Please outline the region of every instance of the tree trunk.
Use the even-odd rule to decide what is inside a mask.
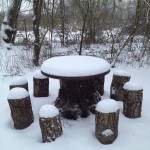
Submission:
[[[52,53],[53,43],[53,35],[54,21],[54,10],[55,6],[54,8],[55,4],[55,1],[53,0],[52,3],[52,10],[51,15],[52,13],[51,20],[51,32],[50,33],[51,37],[50,35],[51,39],[50,42],[51,40],[50,47],[50,57],[52,57]]]
[[[34,45],[34,55],[33,62],[35,66],[38,66],[39,64],[39,58],[41,45],[39,44],[41,44],[40,41],[39,26],[40,26],[41,14],[43,2],[43,0],[33,0],[33,10],[34,14],[33,25],[33,30],[35,38]]]
[[[96,124],[95,125],[95,134],[98,140],[103,144],[110,144],[117,138],[118,134],[118,126],[119,114],[119,110],[115,111],[117,112],[110,113],[106,113],[98,112],[96,110],[95,120]]]
[[[33,88],[34,92],[34,96],[37,97],[48,97],[49,95],[49,78],[42,79],[38,79],[33,77],[34,90]]]
[[[81,39],[80,44],[79,55],[82,55],[82,49],[84,36],[85,29],[86,25],[86,21],[88,16],[89,8],[89,3],[87,0],[87,6],[86,10],[87,8],[86,12],[82,11],[86,14],[82,14],[83,16],[83,22],[81,34]],[[83,9],[83,8],[82,7],[82,9]]]
[[[42,134],[42,139],[43,143],[48,142],[54,141],[57,137],[61,136],[63,132],[62,129],[60,118],[60,116],[58,115],[52,118],[44,118],[40,117],[39,121]]]
[[[13,99],[8,99],[9,104],[11,111],[11,115],[14,122],[14,127],[17,129],[23,129],[28,127],[33,121],[34,120],[33,115],[31,103],[29,95],[28,97],[26,97],[21,99],[11,100]]]
[[[64,46],[65,44],[65,4],[64,0],[60,0],[60,10],[61,24],[61,46]]]
[[[123,88],[124,84],[130,80],[130,76],[123,76],[115,75],[114,73],[113,77],[110,89],[110,98],[118,101],[123,101],[123,96],[124,96],[123,92]]]
[[[19,87],[26,89],[28,92],[28,83],[20,85],[18,85],[16,84],[15,86],[14,84],[9,86],[10,91],[12,88]]]
[[[60,88],[58,97],[55,103],[56,107],[59,108],[61,115],[65,118],[72,119],[76,119],[79,117],[77,116],[86,117],[88,116],[90,111],[94,113],[95,111],[95,106],[101,99],[101,94],[103,94],[104,90],[104,77],[97,77],[97,78],[85,80],[60,80]]]
[[[10,3],[10,5],[5,15],[5,17],[3,21],[1,29],[4,36],[2,37],[5,42],[8,43],[14,43],[17,30],[17,22],[18,18],[21,5],[22,1],[23,0],[12,0]]]
[[[136,118],[141,117],[142,104],[143,94],[143,90],[133,91],[128,90],[124,89],[124,94],[123,109],[123,113],[126,117],[131,118]]]

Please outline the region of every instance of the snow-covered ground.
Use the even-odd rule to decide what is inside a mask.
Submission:
[[[62,119],[63,135],[55,140],[57,141],[49,143],[42,143],[42,139],[41,134],[39,123],[39,117],[38,113],[42,105],[47,104],[53,104],[57,96],[59,87],[59,81],[54,79],[50,79],[50,96],[46,98],[37,98],[33,97],[33,72],[25,74],[29,84],[29,91],[31,98],[34,115],[34,122],[27,128],[22,130],[18,130],[14,129],[13,124],[10,113],[10,109],[7,101],[7,97],[9,92],[9,84],[11,83],[12,77],[4,77],[0,74],[0,120],[1,120],[0,127],[1,132],[0,141],[0,150],[9,150],[13,149],[18,150],[47,150],[51,149],[56,150],[91,150],[142,150],[150,150],[150,110],[149,108],[150,104],[149,96],[150,86],[150,79],[149,81],[150,73],[150,69],[146,68],[138,68],[119,66],[117,68],[111,70],[111,72],[106,76],[105,87],[105,95],[101,98],[105,99],[109,98],[110,84],[112,79],[112,75],[115,69],[123,69],[127,71],[131,74],[131,81],[137,82],[143,86],[144,92],[143,102],[142,109],[142,114],[141,118],[135,119],[131,119],[127,118],[122,114],[123,110],[122,102],[118,102],[120,107],[119,126],[119,134],[117,139],[112,144],[108,145],[102,145],[95,137],[95,117],[93,114],[86,118],[80,118],[76,121],[72,120]]]

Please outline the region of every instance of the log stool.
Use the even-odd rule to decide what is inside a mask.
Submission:
[[[99,102],[98,103],[96,107],[95,122],[95,134],[97,139],[103,144],[110,144],[117,138],[118,134],[118,129],[119,111],[119,107],[116,101],[111,99],[107,99]]]
[[[43,143],[48,142],[54,141],[57,137],[61,136],[63,132],[62,129],[60,118],[59,111],[55,106],[46,104],[47,105],[43,105],[40,110],[39,115],[40,118],[39,119],[40,126],[42,135],[42,139]]]
[[[143,96],[143,90],[142,86],[137,83],[133,82],[129,82],[125,83],[125,84],[123,88],[124,88],[124,93],[123,108],[123,113],[126,117],[131,118],[136,118],[141,117],[142,102]]]
[[[33,89],[34,87],[33,92],[34,90],[34,96],[37,97],[48,97],[49,95],[49,78],[48,78],[42,74],[40,70],[36,70],[38,71],[35,71],[33,78],[33,82],[34,84]]]
[[[29,93],[23,88],[16,87],[16,88],[11,89],[8,96],[8,101],[10,108],[11,112],[11,116],[14,122],[14,128],[19,129],[23,129],[27,127],[32,123],[34,119],[33,118],[33,114],[30,98]]]
[[[28,92],[28,82],[24,76],[21,76],[17,77],[13,78],[13,79],[10,84],[9,89],[11,90],[13,88],[17,87],[21,87],[27,90]]]
[[[125,83],[129,81],[131,77],[130,77],[129,73],[123,70],[116,70],[113,75],[112,84],[111,82],[110,91],[110,98],[118,101],[122,101],[123,99],[123,87]]]

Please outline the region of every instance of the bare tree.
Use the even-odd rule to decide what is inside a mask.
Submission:
[[[8,10],[6,12],[1,28],[1,32],[3,33],[2,35],[2,39],[7,43],[14,43],[17,30],[17,22],[18,18],[21,5],[22,1],[23,0],[12,0],[9,4]]]
[[[82,55],[82,50],[84,38],[84,35],[86,27],[86,23],[89,11],[89,1],[87,0],[79,0],[75,1],[75,3],[78,8],[82,19],[81,32],[81,38],[80,42],[79,55]]]
[[[60,0],[60,13],[61,27],[61,46],[64,46],[65,44],[65,1],[64,0]]]
[[[43,1],[44,0],[33,0],[33,10],[34,14],[33,25],[33,30],[35,38],[34,45],[34,55],[33,62],[35,66],[38,66],[39,64],[39,58],[41,46],[40,39],[40,35],[39,31],[41,16]]]
[[[132,44],[134,36],[143,29],[143,25],[141,28],[140,23],[140,17],[142,13],[141,14],[142,10],[142,6],[143,4],[141,0],[137,0],[136,5],[136,11],[135,9],[136,13],[135,11],[134,21],[131,32],[130,33],[128,37],[123,44],[120,49],[114,57],[113,62],[112,60],[111,66],[114,67],[117,60],[119,56],[129,42],[131,42]]]

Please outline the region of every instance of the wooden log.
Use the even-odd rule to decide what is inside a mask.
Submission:
[[[143,91],[142,87],[138,84],[134,82],[127,82],[124,86],[124,93],[123,108],[123,113],[126,117],[131,118],[137,118],[141,117],[142,105],[143,95]]]
[[[103,83],[104,82],[104,78],[99,78],[98,76],[98,78],[83,80],[60,80],[60,88],[58,97],[55,102],[55,106],[58,108],[59,108],[61,114],[64,118],[73,119],[75,120],[80,116],[84,118],[88,116],[90,112],[95,113],[95,106],[101,99],[100,91],[102,92],[104,91],[100,88],[104,86],[99,84],[102,82]],[[102,81],[103,79],[103,82]]]
[[[62,135],[63,131],[62,132],[62,127],[60,119],[59,111],[58,110],[55,106],[49,105],[43,105],[40,110],[39,117],[40,117],[39,120],[42,136],[42,141],[43,143],[48,142],[55,141],[55,139]]]
[[[112,84],[111,82],[110,91],[110,98],[115,100],[118,101],[123,101],[123,95],[124,97],[123,91],[123,87],[125,83],[129,81],[131,77],[130,76],[126,71],[122,70],[116,70],[113,75]]]
[[[96,107],[95,122],[95,134],[97,139],[103,144],[111,144],[117,138],[118,134],[118,128],[119,112],[119,108],[117,102],[111,99],[107,99],[109,100],[103,100],[98,103]]]
[[[33,121],[34,120],[32,108],[29,94],[24,88],[19,88],[17,87],[10,90],[10,92],[8,96],[8,101],[10,108],[11,112],[11,116],[13,120],[14,124],[14,128],[19,129],[23,129],[28,127]]]
[[[34,74],[33,78],[33,82],[34,86],[33,85],[34,96],[37,97],[48,97],[49,95],[49,78],[48,78],[45,76],[41,74],[40,70],[37,70]]]
[[[12,88],[19,87],[26,89],[28,92],[28,82],[25,77],[21,76],[17,77],[13,78],[13,79],[10,84],[9,88],[11,91]]]

